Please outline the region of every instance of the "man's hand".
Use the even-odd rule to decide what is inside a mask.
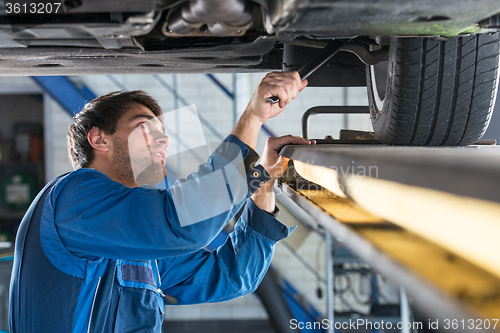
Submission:
[[[297,97],[298,93],[304,89],[307,85],[307,80],[301,81],[301,79],[298,72],[294,71],[295,72],[273,72],[266,75],[262,80],[247,107],[246,111],[258,118],[264,123],[267,120],[276,116],[282,112],[287,104]],[[276,96],[280,99],[279,103],[273,104],[266,101],[266,99],[272,96]]]
[[[263,123],[269,119],[274,117],[281,113],[289,102],[290,103],[307,84],[307,80],[301,81],[298,72],[274,72],[266,75],[261,82],[241,117],[232,132],[233,134],[250,147],[254,149],[256,148],[258,134]],[[268,103],[265,99],[272,96],[278,96],[281,102],[274,104]]]
[[[279,152],[283,146],[290,144],[295,144],[308,145],[317,143],[313,140],[309,140],[296,136],[289,135],[285,136],[268,138],[260,163],[271,176],[271,180],[267,182],[250,197],[258,207],[271,213],[273,213],[275,208],[274,181],[280,177],[286,170],[289,159],[279,155]]]
[[[279,155],[279,152],[283,146],[290,144],[301,145],[306,145],[315,144],[315,140],[309,140],[297,136],[287,135],[280,137],[272,137],[268,138],[261,158],[260,164],[264,167],[271,177],[271,182],[281,177],[286,170],[289,159]]]

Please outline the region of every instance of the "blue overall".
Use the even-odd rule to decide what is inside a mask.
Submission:
[[[221,169],[228,180],[237,167],[231,164],[230,153],[225,147],[214,152],[206,164],[201,165],[199,171],[166,190],[147,188],[129,188],[92,169],[82,169],[60,176],[51,182],[41,191],[28,210],[18,230],[10,292],[10,333],[99,332],[161,332],[165,294],[175,297],[180,305],[228,300],[254,291],[263,277],[273,256],[275,243],[289,235],[292,230],[279,223],[273,215],[258,208],[249,197],[269,177],[261,166],[256,167],[246,174],[246,195],[239,195],[234,188],[241,188],[240,184],[228,184],[227,189],[232,202],[231,208],[219,214],[216,197],[202,200],[189,191],[204,191],[202,176]],[[181,202],[183,208],[188,208],[189,200],[198,202],[192,206],[201,209],[217,209],[207,219],[182,225],[173,201]],[[203,249],[244,205],[243,211],[224,245],[212,252]],[[234,136],[229,136],[225,141],[235,143],[245,159],[245,170],[248,171],[249,155],[256,154]],[[190,182],[190,186],[182,187],[183,182]]]

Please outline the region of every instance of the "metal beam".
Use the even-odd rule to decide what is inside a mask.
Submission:
[[[95,98],[96,96],[90,89],[83,85],[79,87],[68,78],[64,76],[35,76],[31,78],[48,93],[55,100],[62,106],[62,108],[72,116],[76,115],[83,107],[87,102]]]
[[[342,242],[350,248],[352,252],[382,275],[403,288],[408,291],[414,301],[422,307],[430,318],[439,318],[440,322],[446,319],[452,320],[457,319],[481,318],[477,313],[470,312],[468,308],[459,302],[453,297],[441,290],[432,283],[424,279],[407,266],[403,265],[357,232],[358,230],[346,224],[341,223],[305,197],[285,184],[283,184],[282,189],[289,197],[314,218],[328,232],[333,236],[342,240]],[[455,332],[469,332],[466,328],[464,329],[458,328]],[[372,228],[365,225],[363,228]],[[379,231],[385,231],[382,227]]]
[[[387,180],[407,185],[416,186],[437,190],[453,194],[476,198],[500,203],[500,146],[436,147],[403,147],[376,145],[370,146],[347,144],[320,144],[313,146],[286,146],[279,152],[282,156],[307,163],[334,169],[338,172],[340,181],[350,175],[358,175]]]
[[[480,241],[476,243],[481,226],[487,222],[493,226],[498,225],[498,214],[486,221],[484,217],[486,204],[498,208],[500,181],[500,147],[492,146],[448,147],[390,147],[381,145],[326,144],[313,146],[286,146],[279,154],[293,160],[308,163],[330,171],[323,173],[316,183],[321,185],[325,178],[338,178],[346,191],[358,204],[381,217],[386,216],[370,208],[366,201],[391,213],[402,211],[406,217],[421,226],[431,221],[422,233],[397,219],[385,218],[390,222],[350,221],[340,222],[331,208],[335,203],[346,199],[335,195],[320,186],[308,183],[299,177],[292,177],[282,184],[282,190],[294,201],[314,218],[316,222],[335,237],[340,239],[360,258],[384,276],[404,288],[414,302],[432,319],[466,321],[472,318],[497,318],[500,314],[500,278],[489,269],[460,252],[450,249],[448,243],[438,241],[432,237],[440,225],[449,222],[450,226],[440,233],[448,240],[453,240],[460,236],[460,246],[465,249],[467,244],[474,244],[478,249],[494,253],[489,262],[493,263],[496,246],[486,242],[486,236],[481,236]],[[349,191],[356,186],[367,195],[362,202],[356,193]],[[414,217],[419,217],[417,210],[427,214],[428,218],[415,221]],[[464,236],[458,232],[465,227],[472,230]],[[433,209],[426,206],[423,199],[431,201]],[[431,194],[442,194],[449,203]],[[469,216],[467,221],[461,221],[457,215]],[[488,238],[494,238],[497,232],[489,232]],[[467,331],[467,326],[457,328],[457,331]],[[422,195],[422,201],[415,200],[415,195]],[[346,202],[346,210],[355,203]],[[438,214],[445,206],[447,214]],[[397,184],[393,187],[382,187],[387,184]],[[404,195],[397,188],[405,189]],[[475,203],[484,201],[484,206]],[[354,178],[357,182],[349,183]],[[435,216],[441,217],[432,221]]]
[[[207,77],[217,86],[231,99],[234,100],[234,98],[235,98],[233,93],[229,91],[229,89],[217,79],[214,75],[210,74],[206,74]]]

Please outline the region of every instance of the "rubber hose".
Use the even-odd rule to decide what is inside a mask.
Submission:
[[[290,322],[293,317],[293,315],[281,290],[272,271],[269,269],[255,292],[259,298],[268,313],[271,325],[276,333],[297,333],[299,330],[292,330],[290,326]]]

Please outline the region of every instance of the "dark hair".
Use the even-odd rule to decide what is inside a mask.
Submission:
[[[81,111],[73,117],[73,124],[71,125],[67,134],[68,154],[74,169],[84,168],[89,166],[92,162],[94,157],[93,148],[88,141],[87,135],[91,128],[96,127],[108,134],[114,134],[116,130],[116,126],[118,121],[125,112],[130,108],[132,103],[138,103],[143,105],[150,109],[156,117],[163,113],[157,102],[147,93],[140,90],[127,92],[119,91],[100,96],[87,103]]]

